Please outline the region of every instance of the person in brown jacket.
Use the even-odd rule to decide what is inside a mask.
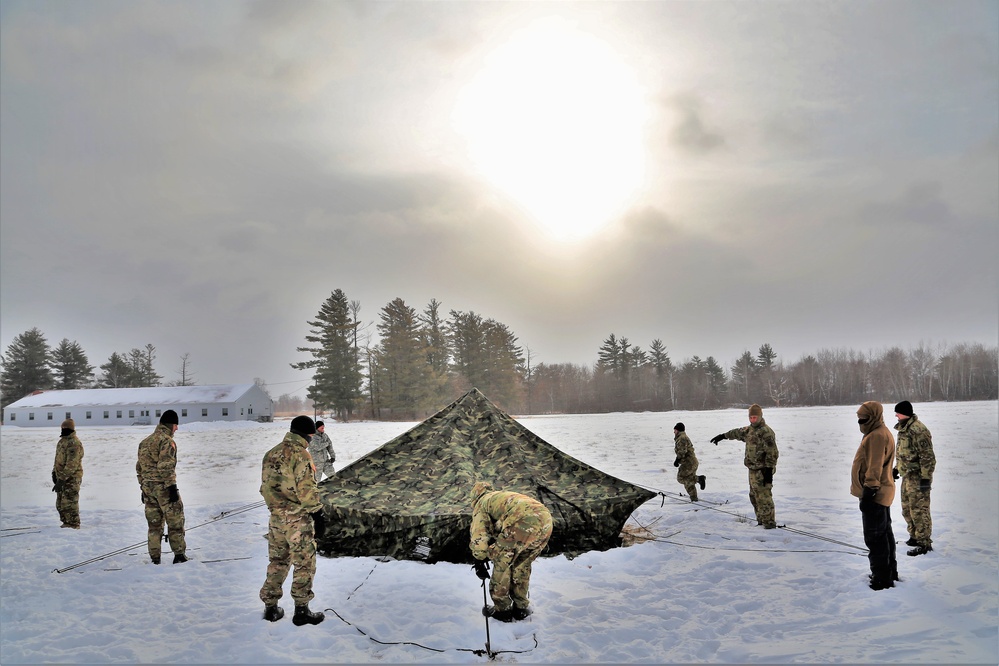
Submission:
[[[891,525],[890,508],[896,491],[892,473],[895,450],[894,438],[883,419],[883,405],[874,401],[868,401],[861,405],[857,413],[859,427],[863,437],[853,462],[851,477],[851,494],[859,498],[865,542],[869,550],[868,556],[871,570],[870,587],[874,590],[891,588],[898,579],[894,536]]]

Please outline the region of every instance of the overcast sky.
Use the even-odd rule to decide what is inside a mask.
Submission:
[[[533,362],[591,364],[611,332],[643,347],[660,338],[675,361],[712,355],[726,368],[743,352],[769,342],[785,363],[822,349],[878,350],[888,346],[972,342],[996,345],[999,325],[999,4],[992,1],[527,3],[513,2],[2,2],[0,28],[0,346],[36,326],[54,347],[63,337],[80,342],[96,367],[114,353],[154,344],[163,381],[175,381],[185,352],[199,384],[267,381],[274,396],[306,386],[308,373],[289,368],[320,305],[337,287],[362,305],[361,320],[376,323],[381,309],[397,296],[420,312],[431,300],[503,322],[531,351]]]

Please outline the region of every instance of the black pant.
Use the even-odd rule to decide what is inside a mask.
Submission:
[[[895,541],[891,524],[890,508],[872,502],[869,506],[861,508],[865,543],[869,550],[868,557],[872,574],[875,582],[891,583],[897,576],[897,567]]]

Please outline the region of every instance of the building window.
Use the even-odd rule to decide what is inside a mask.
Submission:
[[[129,410],[129,419],[134,418],[134,410]]]
[[[241,416],[245,415],[245,408],[241,408],[240,413]]]
[[[187,417],[188,415],[187,410],[188,409],[184,408],[180,411],[182,411],[182,417]]]
[[[158,409],[156,411],[156,417],[160,417],[161,415],[161,411],[162,410]]]
[[[253,409],[251,405],[248,409],[248,414],[251,415],[253,414]]]
[[[208,415],[208,409],[206,408],[202,408],[201,412],[201,416],[203,417],[207,417]]]
[[[52,419],[53,421],[53,414],[52,412],[48,412],[47,415],[47,420],[51,421]]]
[[[34,419],[34,413],[29,413],[29,421],[33,421]]]
[[[222,416],[228,416],[228,409],[227,407],[223,407],[222,410]]]
[[[15,421],[16,419],[16,413],[11,413],[10,417],[11,421]]]
[[[92,418],[92,412],[87,410],[85,416],[88,420]]]
[[[71,417],[71,412],[66,412],[65,414],[65,418],[68,419],[72,418]]]
[[[117,419],[121,419],[122,417],[122,410],[117,410],[116,413],[116,417]]]
[[[110,411],[106,410],[103,413],[103,417],[105,420],[109,418]]]
[[[140,417],[148,417],[149,415],[149,410],[140,410]]]

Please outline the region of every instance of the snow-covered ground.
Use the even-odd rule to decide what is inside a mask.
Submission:
[[[659,540],[566,560],[563,556],[538,560],[532,582],[533,618],[516,624],[488,623],[490,647],[497,661],[524,663],[681,662],[998,663],[999,652],[999,402],[916,404],[916,411],[932,431],[938,463],[933,488],[934,552],[914,559],[899,551],[900,584],[890,591],[870,591],[857,501],[849,495],[849,470],[859,439],[854,406],[765,410],[781,451],[774,492],[779,530],[765,531],[751,519],[741,442],[708,443],[711,436],[747,422],[745,410],[534,417],[521,422],[560,449],[611,474],[668,494],[644,504],[627,523],[631,530],[647,525]],[[234,512],[258,501],[260,457],[288,430],[288,422],[180,425],[178,483],[187,508],[189,564],[152,566],[145,551],[145,523],[134,473],[136,446],[152,427],[80,427],[85,450],[80,530],[60,529],[49,481],[57,429],[2,427],[0,437],[0,662],[214,663],[334,662],[375,663],[486,663],[482,587],[469,566],[355,558],[319,559],[312,608],[327,611],[327,621],[312,628],[263,621],[258,592],[266,570],[266,508]],[[411,427],[414,423],[327,423],[341,467]],[[672,425],[684,420],[708,481],[701,505],[682,499],[672,463]],[[892,512],[897,540],[907,537],[897,498]],[[61,573],[55,572],[115,551],[120,553]],[[282,605],[290,610],[289,579]]]

